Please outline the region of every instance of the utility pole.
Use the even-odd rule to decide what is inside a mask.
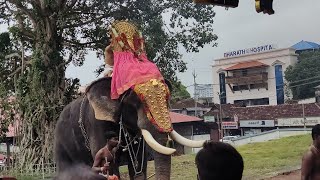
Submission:
[[[224,132],[222,124],[222,113],[221,98],[222,94],[218,93],[217,93],[219,97],[220,102],[219,105],[219,131],[220,129],[219,137],[221,133],[221,140],[223,143]]]
[[[196,80],[197,74],[196,76],[195,69],[192,74],[193,75],[194,83],[194,96],[195,110],[195,115],[197,118],[197,92],[196,94],[197,87]]]
[[[302,110],[303,114],[304,126],[304,130],[306,130],[306,120],[305,115],[304,104],[302,104],[302,108],[303,112]]]

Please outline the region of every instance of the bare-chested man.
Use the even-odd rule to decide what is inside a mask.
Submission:
[[[312,130],[312,135],[313,143],[303,157],[302,161],[301,174],[301,180],[320,180],[320,124],[318,124],[314,126]]]
[[[107,143],[103,148],[98,151],[95,157],[92,169],[96,172],[104,175],[109,176],[113,175],[113,168],[115,157],[114,157],[117,150],[118,141],[118,137],[116,136],[114,136],[110,138]]]

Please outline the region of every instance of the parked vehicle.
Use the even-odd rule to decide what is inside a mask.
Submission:
[[[220,138],[220,142],[230,143],[238,138],[240,136],[224,136],[221,140]]]

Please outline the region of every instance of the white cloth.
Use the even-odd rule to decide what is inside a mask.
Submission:
[[[105,64],[105,68],[103,74],[103,76],[105,76],[111,72],[112,73],[113,72],[113,66],[108,65],[110,64]],[[111,76],[113,75],[111,73]]]

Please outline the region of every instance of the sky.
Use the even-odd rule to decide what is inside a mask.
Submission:
[[[193,78],[192,74],[193,70],[197,74],[196,81],[199,84],[208,84],[212,83],[212,70],[213,60],[223,57],[224,52],[270,44],[274,44],[278,48],[284,48],[289,47],[302,40],[310,41],[320,43],[320,22],[318,19],[320,16],[320,0],[273,0],[274,15],[271,15],[255,12],[255,0],[240,0],[238,8],[230,8],[226,11],[225,8],[216,6],[215,9],[216,14],[214,24],[214,32],[218,37],[218,47],[213,47],[208,45],[203,48],[197,53],[191,53],[181,52],[183,55],[183,59],[187,64],[188,70],[183,73],[178,73],[178,77],[184,85],[188,87],[187,89],[192,96],[193,94]],[[87,56],[83,66],[79,67],[75,67],[71,65],[67,68],[66,75],[68,77],[79,78],[81,85],[86,85],[97,78],[94,72],[99,65],[103,64],[103,60],[96,57],[95,52],[90,52]],[[0,24],[0,32],[5,30],[6,26]]]

